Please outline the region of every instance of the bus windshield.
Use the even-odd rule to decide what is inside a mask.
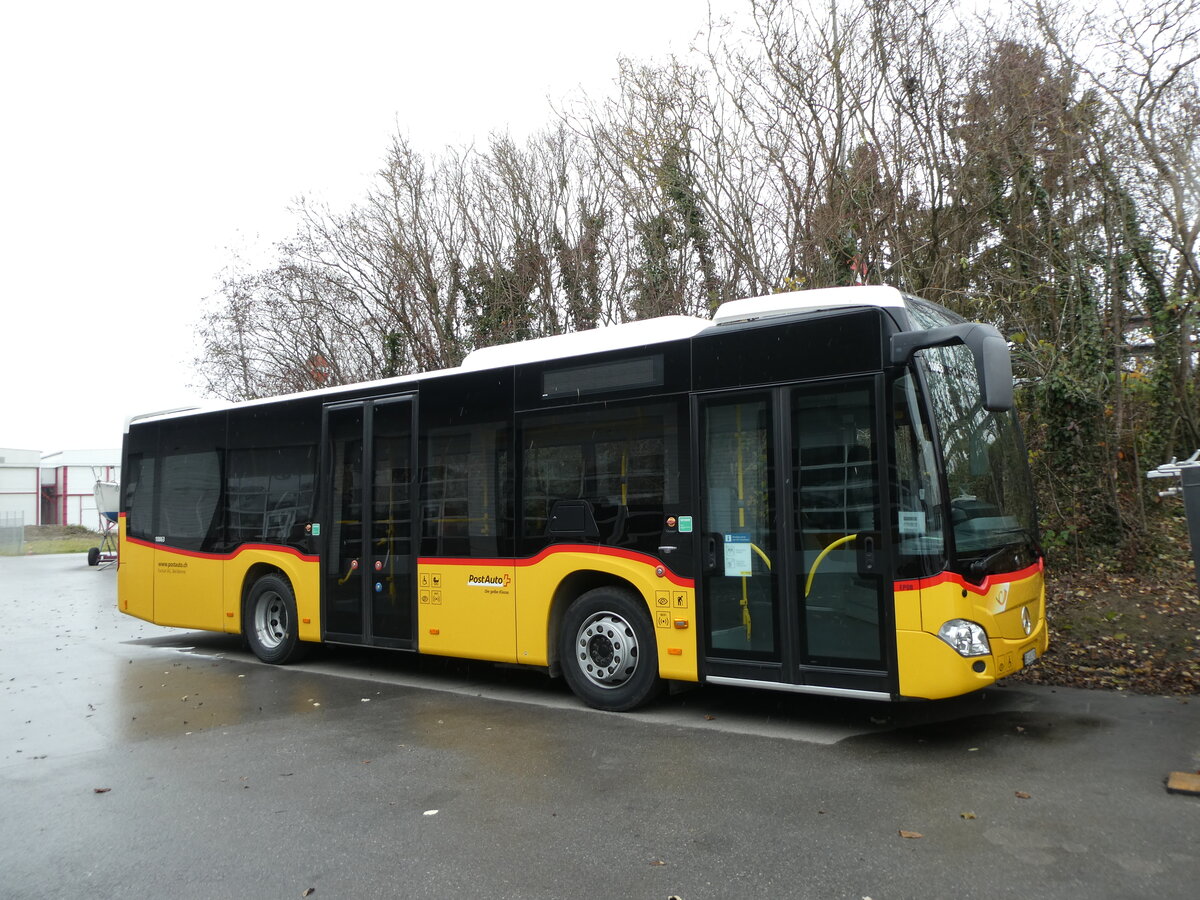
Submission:
[[[972,352],[960,344],[920,352],[928,373],[927,388],[936,432],[940,438],[956,568],[976,577],[1033,564],[1039,556],[1033,495],[1022,440],[1012,411],[990,412],[983,408]]]
[[[970,350],[961,344],[923,350],[916,355],[924,364],[934,430],[940,440],[952,535],[953,568],[976,579],[1033,564],[1040,555],[1033,491],[1025,451],[1014,411],[992,412],[984,409],[975,361]],[[916,298],[905,298],[908,311],[915,324],[924,329],[956,324],[963,320],[944,309]]]

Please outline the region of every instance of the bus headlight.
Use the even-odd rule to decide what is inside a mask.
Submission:
[[[970,657],[990,655],[990,645],[984,628],[975,622],[961,619],[954,619],[943,624],[939,630],[938,637],[944,641],[963,657]]]

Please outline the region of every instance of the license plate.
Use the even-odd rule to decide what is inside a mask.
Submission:
[[[1023,658],[1023,666],[1030,666],[1037,658],[1037,653],[1036,648],[1031,648],[1025,652]]]

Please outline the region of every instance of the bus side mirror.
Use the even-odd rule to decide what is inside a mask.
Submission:
[[[975,364],[984,409],[995,412],[1012,410],[1014,401],[1011,358],[1007,343],[995,327],[980,323],[965,323],[960,325],[940,327],[926,330],[898,332],[891,336],[890,363],[899,366],[906,365],[918,350],[960,343],[966,345],[971,351]]]
[[[1013,376],[1010,352],[1006,342],[1000,335],[984,335],[981,348],[977,351],[975,347],[971,347],[979,376],[984,408],[990,411],[1007,411],[1012,409],[1014,404]]]

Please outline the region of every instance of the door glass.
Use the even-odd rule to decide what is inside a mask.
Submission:
[[[363,635],[362,598],[362,575],[363,427],[361,406],[328,411],[328,422],[332,468],[332,503],[328,551],[325,562],[326,602],[325,618],[327,631],[347,635]]]
[[[880,613],[882,552],[879,543],[878,449],[874,425],[873,389],[869,383],[844,386],[794,389],[791,397],[794,501],[795,509],[796,595],[802,599],[803,662],[814,664],[841,662],[858,667],[881,662]]]
[[[410,497],[411,485],[411,405],[407,401],[374,405],[371,548],[368,556],[371,568],[368,575],[369,589],[372,600],[372,632],[374,637],[407,638],[411,636],[411,551],[412,525]]]
[[[778,660],[779,652],[775,580],[771,567],[774,539],[773,457],[770,409],[767,399],[741,399],[708,404],[704,422],[704,509],[705,553],[704,580],[710,655]]]

